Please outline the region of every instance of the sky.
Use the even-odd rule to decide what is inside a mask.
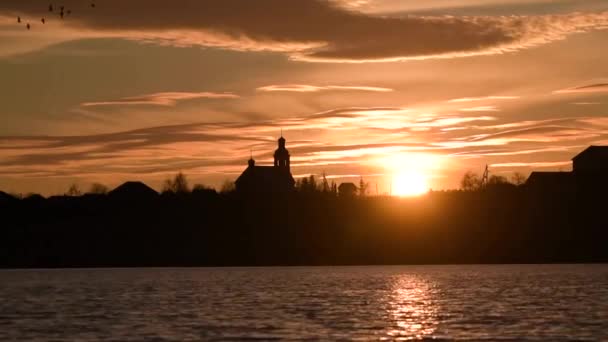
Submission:
[[[293,177],[325,174],[337,183],[365,179],[374,193],[388,193],[396,174],[424,175],[430,189],[455,189],[466,171],[482,173],[486,164],[494,175],[528,174],[534,170],[571,170],[570,159],[589,145],[608,145],[608,2],[604,0],[335,0],[331,1],[237,0],[93,0],[63,0],[64,19],[57,4],[50,13],[48,0],[1,0],[0,9],[0,190],[16,193],[60,194],[75,183],[85,190],[94,182],[102,182],[111,188],[129,180],[141,180],[160,190],[162,180],[180,171],[186,174],[191,182],[218,187],[225,181],[237,179],[252,154],[258,164],[270,164],[282,129],[291,156]]]

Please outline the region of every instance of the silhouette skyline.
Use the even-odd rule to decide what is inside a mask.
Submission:
[[[245,188],[226,184],[220,192],[202,185],[191,186],[185,174],[179,173],[166,181],[161,194],[141,182],[127,182],[110,191],[98,183],[85,193],[73,185],[65,195],[46,198],[36,194],[19,199],[0,191],[0,214],[3,224],[0,242],[0,267],[107,267],[130,266],[211,266],[397,264],[608,262],[608,251],[604,248],[608,232],[605,228],[604,197],[608,190],[604,169],[608,161],[607,146],[591,146],[573,158],[575,167],[566,180],[554,178],[555,173],[531,177],[524,183],[517,176],[511,180],[490,172],[486,178],[469,172],[463,176],[461,189],[449,191],[433,191],[421,197],[409,198],[370,195],[368,185],[362,177],[358,186],[349,181],[338,185],[324,176],[298,179],[289,189],[280,177],[274,181],[253,176]],[[285,140],[280,138],[276,166],[266,167],[290,174],[284,156]]]
[[[193,181],[219,189],[227,180],[235,181],[253,148],[257,165],[271,165],[277,136],[282,127],[289,138],[292,176],[296,179],[326,173],[335,183],[356,182],[363,176],[382,195],[405,185],[418,194],[424,187],[437,190],[458,188],[463,169],[481,173],[486,164],[505,178],[516,172],[527,176],[533,171],[569,171],[569,157],[587,145],[606,145],[606,76],[602,71],[607,52],[602,48],[608,25],[608,3],[598,0],[536,3],[462,0],[449,4],[441,0],[423,2],[308,0],[289,5],[280,0],[240,1],[176,1],[171,7],[160,1],[29,1],[7,0],[0,3],[0,70],[4,76],[0,81],[2,125],[0,129],[0,189],[12,193],[41,193],[46,196],[64,192],[72,184],[100,183],[113,187],[135,178],[160,191],[165,178],[181,171]]]

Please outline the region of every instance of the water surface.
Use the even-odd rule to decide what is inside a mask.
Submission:
[[[455,339],[558,340],[608,340],[608,265],[483,265],[455,266],[408,266],[152,269],[0,270],[0,340],[81,341],[104,340],[127,341],[156,340],[331,339]]]

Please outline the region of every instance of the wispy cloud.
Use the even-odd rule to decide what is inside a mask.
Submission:
[[[221,122],[163,126],[112,133],[74,136],[0,136],[0,177],[37,178],[84,177],[91,179],[110,176],[117,180],[158,178],[180,170],[195,177],[214,175],[220,177],[218,183],[243,171],[252,148],[256,160],[261,164],[271,163],[279,127],[283,127],[293,159],[292,167],[295,174],[318,173],[324,170],[330,175],[381,173],[388,161],[398,159],[397,165],[406,165],[412,154],[432,155],[439,165],[452,158],[463,160],[481,158],[506,170],[510,167],[561,167],[561,164],[530,164],[562,161],[587,145],[608,139],[608,124],[605,118],[583,117],[528,121],[523,126],[516,121],[496,124],[497,118],[490,116],[475,116],[421,112],[414,108],[394,107],[354,107],[336,109],[306,115],[248,122]],[[447,168],[443,170],[434,170],[433,174],[456,172],[462,168]]]
[[[567,166],[571,166],[572,162],[570,161],[559,161],[555,162],[516,162],[498,163],[488,165],[494,168],[515,168],[519,167],[536,168],[550,168]]]
[[[482,97],[469,97],[452,99],[446,102],[451,103],[455,103],[474,102],[482,101],[503,100],[511,100],[521,98],[518,96],[486,96]]]
[[[381,87],[365,86],[352,86],[334,85],[318,86],[314,85],[294,84],[283,84],[281,85],[270,85],[257,88],[258,91],[267,92],[316,92],[330,90],[357,91],[382,92],[390,92],[394,91],[393,89]]]
[[[574,105],[585,106],[599,105],[602,103],[600,102],[573,102],[575,103],[570,103]]]
[[[459,109],[459,111],[466,112],[486,112],[499,111],[499,109],[495,106],[478,106],[474,107],[470,107],[464,108]]]
[[[144,105],[167,106],[175,106],[178,102],[182,101],[198,99],[235,99],[240,97],[232,93],[197,92],[159,92],[161,93],[156,93],[124,98],[118,100],[93,102],[86,102],[80,105],[85,107],[100,106],[129,105]]]
[[[192,1],[186,0],[174,0],[169,7],[162,0],[107,0],[93,11],[85,10],[81,0],[64,0],[63,5],[78,10],[78,14],[66,21],[64,25],[84,34],[111,37],[121,37],[167,45],[186,46],[200,45],[240,50],[263,50],[284,52],[294,60],[317,62],[370,62],[438,58],[447,58],[506,53],[560,40],[574,33],[608,28],[608,12],[536,16],[520,16],[434,17],[418,16],[396,17],[371,15],[349,9],[324,0],[297,1],[271,0],[244,1],[236,0],[224,0],[220,2],[209,0]],[[36,1],[6,0],[0,2],[0,12],[38,18],[45,8]],[[140,15],[143,7],[147,15]]]
[[[580,86],[554,91],[555,94],[579,93],[583,93],[604,92],[608,92],[608,83],[594,83],[596,84],[592,84]]]

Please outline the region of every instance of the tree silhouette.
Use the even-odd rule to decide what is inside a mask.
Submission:
[[[481,187],[481,180],[478,175],[471,171],[467,171],[464,175],[461,181],[461,189],[465,191],[475,191],[480,189]]]
[[[186,177],[181,171],[175,175],[173,179],[169,178],[170,179],[165,180],[163,187],[163,192],[167,193],[182,194],[190,192],[188,182]]]
[[[513,184],[518,186],[522,185],[526,182],[526,178],[522,173],[518,172],[514,172],[511,179]]]
[[[213,188],[203,185],[205,184],[195,184],[192,189],[192,192],[203,191],[210,190]]]
[[[338,185],[334,182],[336,181],[332,181],[331,184],[331,193],[335,196],[339,195],[338,194]]]
[[[100,183],[93,183],[91,186],[89,191],[87,192],[90,194],[103,195],[107,194],[109,190],[108,187]]]
[[[364,181],[362,177],[360,177],[359,186],[359,195],[362,197],[366,196],[367,194],[369,184],[365,182]]]
[[[497,175],[491,175],[488,180],[488,185],[495,185],[510,184],[507,178],[503,176]]]
[[[65,195],[68,196],[80,196],[82,193],[79,187],[76,183],[75,183],[71,185]]]
[[[330,191],[330,187],[327,179],[326,176],[325,172],[323,172],[322,179],[322,186],[321,190],[323,193],[327,193]]]

